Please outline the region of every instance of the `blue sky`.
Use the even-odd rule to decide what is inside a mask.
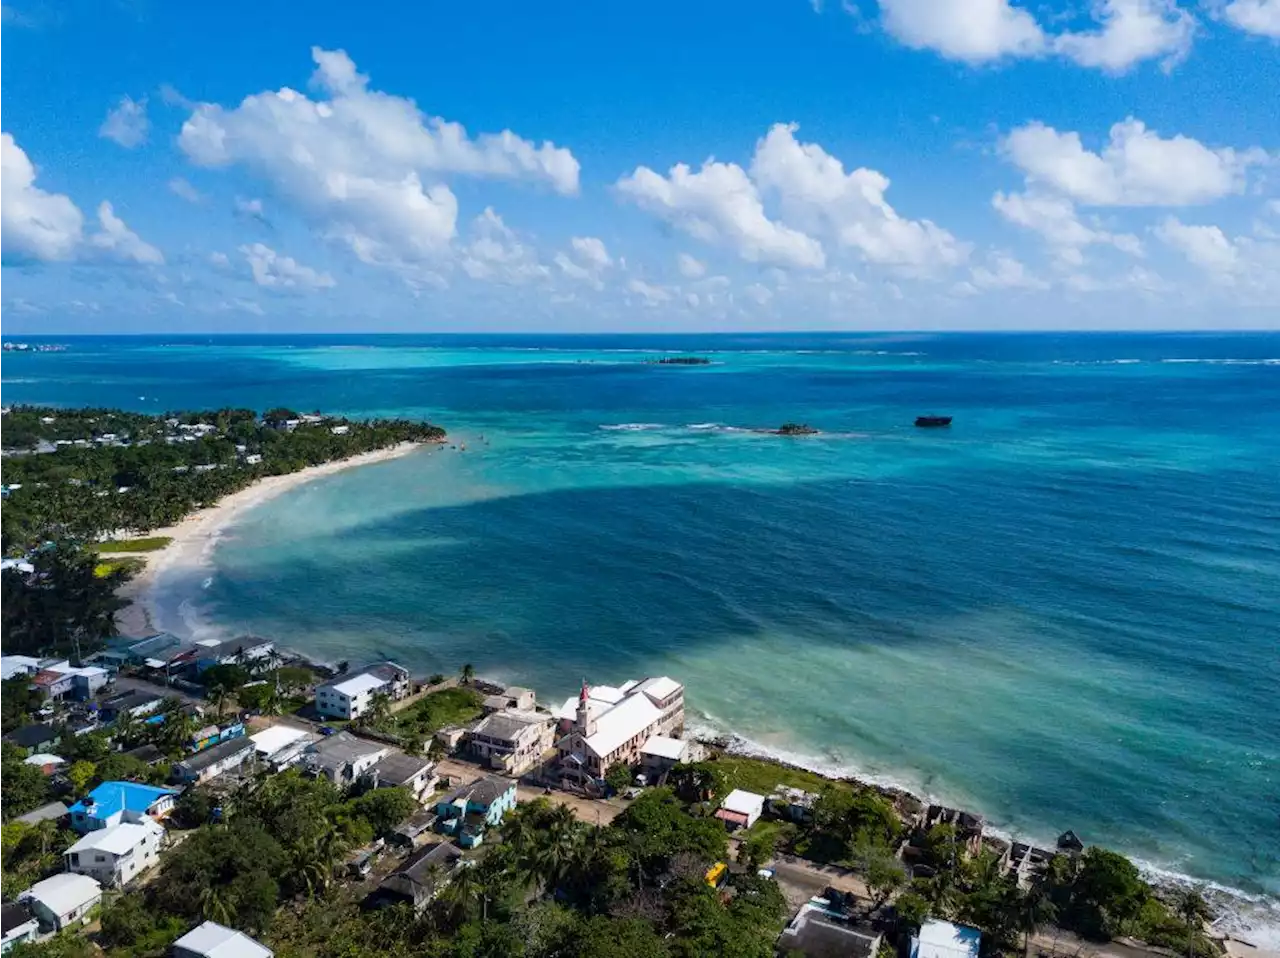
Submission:
[[[6,335],[48,332],[1108,328],[1276,328],[1280,319],[1280,0],[900,0],[619,5],[463,4],[274,4],[51,3],[19,0],[3,5],[3,316]]]

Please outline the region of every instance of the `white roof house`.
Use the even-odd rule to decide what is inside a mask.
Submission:
[[[766,800],[765,796],[739,789],[734,789],[725,797],[716,813],[716,817],[720,818],[733,826],[739,825],[749,827],[757,821],[761,814]]]
[[[126,854],[150,836],[164,833],[163,827],[149,818],[136,823],[125,822],[105,828],[91,831],[68,848],[64,854],[92,852],[102,852],[118,856]]]
[[[92,907],[101,901],[102,893],[99,882],[85,875],[63,872],[35,884],[20,897],[31,902],[32,908],[42,925],[59,930],[83,918]]]
[[[126,886],[136,877],[157,863],[165,832],[161,826],[148,817],[138,822],[124,822],[102,829],[92,830],[63,853],[63,860],[67,871],[89,876],[105,886]]]
[[[177,940],[172,947],[176,958],[272,958],[274,952],[240,932],[210,921],[206,921]]]
[[[646,697],[637,695],[627,698],[598,717],[594,734],[585,739],[586,746],[597,755],[604,756],[609,755],[630,739],[643,733],[661,718],[661,711]]]
[[[275,725],[249,736],[260,756],[265,758],[273,755],[309,736],[310,733],[306,730],[284,725]]]
[[[24,759],[24,764],[44,767],[42,766],[65,764],[65,760],[59,756],[51,753],[36,753]]]
[[[978,929],[941,920],[927,919],[922,923],[919,933],[911,939],[910,958],[978,958],[980,948],[981,934]]]
[[[661,735],[655,735],[650,737],[640,751],[643,755],[656,757],[678,762],[683,760],[689,745],[688,741]]]
[[[23,674],[32,674],[39,670],[39,659],[20,655],[7,655],[0,658],[0,679],[7,680],[16,675]]]
[[[363,673],[352,678],[336,683],[331,686],[333,690],[349,697],[354,697],[364,692],[371,692],[383,686],[386,682],[373,674]]]

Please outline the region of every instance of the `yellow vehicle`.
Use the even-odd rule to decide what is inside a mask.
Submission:
[[[727,874],[728,868],[727,864],[723,862],[718,862],[709,869],[705,875],[705,879],[708,885],[713,888],[718,888],[723,882]]]

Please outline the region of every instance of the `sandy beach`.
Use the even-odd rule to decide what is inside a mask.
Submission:
[[[172,541],[162,549],[152,552],[135,554],[145,559],[145,567],[118,592],[120,596],[132,601],[115,616],[122,635],[143,636],[160,631],[155,612],[157,591],[165,571],[199,565],[224,528],[234,522],[245,512],[285,492],[320,478],[352,468],[388,461],[415,452],[423,443],[405,442],[394,446],[307,468],[295,473],[267,477],[240,491],[227,496],[213,506],[191,514],[173,526],[149,531],[145,535],[170,537]]]

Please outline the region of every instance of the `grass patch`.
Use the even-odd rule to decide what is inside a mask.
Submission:
[[[745,832],[740,836],[744,838],[753,837],[772,838],[776,847],[780,849],[789,847],[796,837],[798,829],[794,823],[772,819],[761,818]]]
[[[163,549],[173,541],[171,537],[163,536],[156,536],[132,539],[110,540],[94,545],[93,550],[101,554],[128,552],[149,552]]]
[[[98,578],[105,578],[116,572],[124,571],[130,573],[135,573],[141,570],[145,564],[143,559],[135,557],[124,557],[97,563],[94,568],[94,576]]]
[[[767,759],[730,755],[722,755],[714,759],[715,767],[724,775],[727,789],[738,788],[767,796],[781,784],[813,792],[819,792],[829,786],[848,788],[847,784],[831,781],[816,773],[789,767]]]
[[[472,688],[456,687],[430,693],[410,707],[395,714],[389,730],[402,735],[414,735],[429,736],[440,729],[452,725],[465,725],[483,716],[483,697]]]

